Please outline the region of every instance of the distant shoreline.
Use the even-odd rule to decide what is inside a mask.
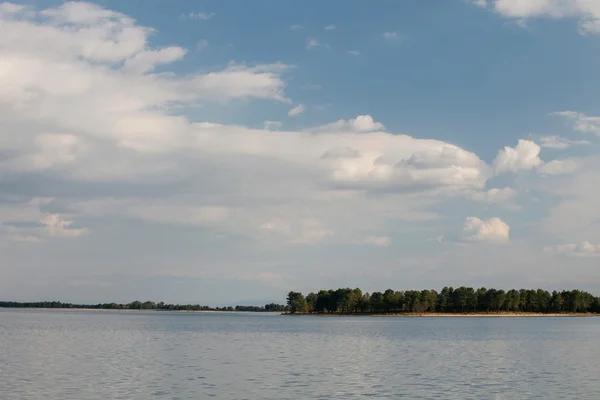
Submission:
[[[168,313],[220,313],[224,314],[237,313],[260,313],[275,314],[283,316],[302,317],[310,316],[319,317],[405,317],[409,318],[428,317],[529,317],[600,317],[600,314],[592,313],[548,313],[526,312],[493,312],[487,313],[483,312],[467,313],[441,313],[435,312],[427,313],[291,313],[276,311],[242,311],[204,310],[168,310],[146,309],[115,309],[93,308],[61,308],[39,307],[0,307],[0,309],[15,310],[49,311],[53,310],[74,311],[124,312],[145,312]]]
[[[66,311],[88,311],[111,312],[145,312],[168,313],[221,313],[225,314],[238,313],[265,313],[282,315],[281,311],[245,311],[235,310],[231,311],[225,310],[170,310],[148,309],[117,309],[95,308],[67,308],[53,307],[55,308],[47,307],[0,307],[0,310],[4,309],[9,310],[22,310],[45,311],[59,310]]]
[[[55,309],[78,310],[110,310],[155,311],[201,312],[283,312],[288,311],[287,307],[280,304],[270,303],[263,306],[243,305],[215,307],[197,304],[171,304],[162,302],[144,301],[146,302],[136,301],[124,304],[112,302],[110,303],[85,304],[77,303],[65,303],[57,301],[18,302],[12,301],[0,301],[0,308],[37,309]]]
[[[437,313],[432,313],[350,313],[346,314],[336,313],[281,313],[281,315],[290,316],[300,316],[335,317],[600,317],[600,314],[588,313],[546,313],[524,312],[510,312],[488,313]]]

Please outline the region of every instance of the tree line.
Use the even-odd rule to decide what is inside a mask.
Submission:
[[[146,310],[169,311],[232,311],[255,312],[273,312],[271,311],[284,312],[289,311],[288,306],[272,303],[267,304],[264,306],[246,306],[242,305],[222,307],[212,307],[195,304],[167,304],[163,302],[156,303],[151,301],[142,302],[136,301],[124,304],[114,303],[101,303],[92,305],[65,303],[57,301],[31,302],[18,302],[0,301],[0,307],[5,308],[48,308],[71,309],[100,309],[123,310]]]
[[[389,289],[384,292],[363,293],[359,288],[340,288],[336,290],[321,290],[316,293],[312,292],[304,296],[301,292],[290,291],[287,297],[287,304],[290,313],[346,314],[359,313],[483,313],[497,312],[552,313],[600,313],[600,297],[595,297],[587,292],[579,290],[548,291],[541,289],[512,289],[507,291],[494,289],[463,287],[456,288],[445,287],[439,292],[432,290],[416,290],[396,291]]]

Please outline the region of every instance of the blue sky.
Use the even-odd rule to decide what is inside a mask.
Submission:
[[[600,121],[600,1],[457,0],[432,2],[364,1],[327,2],[101,1],[97,3],[44,1],[0,4],[0,196],[0,246],[4,257],[0,298],[21,300],[112,301],[144,299],[215,304],[281,301],[289,289],[308,291],[327,287],[358,286],[367,291],[465,285],[600,289],[600,221],[598,180]]]

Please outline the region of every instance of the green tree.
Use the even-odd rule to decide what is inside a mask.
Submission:
[[[361,290],[362,289],[356,288],[352,290],[350,294],[348,308],[349,312],[353,312],[354,313],[358,312],[361,306],[361,301],[363,297],[363,295]]]
[[[381,312],[383,311],[384,307],[383,294],[380,292],[373,292],[370,299],[372,311],[376,313]]]
[[[332,295],[332,290],[320,290],[317,294],[317,298],[315,306],[315,311],[319,313],[332,312],[330,308],[331,299]]]
[[[287,297],[287,304],[290,309],[290,313],[306,312],[307,308],[306,300],[302,294],[303,293],[290,291]]]
[[[445,312],[448,306],[449,300],[449,289],[448,287],[444,287],[438,295],[437,298],[436,311],[441,312]]]
[[[305,298],[306,303],[308,312],[313,312],[316,310],[317,302],[317,296],[315,293],[311,292]]]

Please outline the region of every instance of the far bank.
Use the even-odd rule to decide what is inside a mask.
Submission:
[[[600,317],[600,314],[590,313],[538,313],[516,312],[502,312],[498,313],[342,313],[283,313],[280,315],[291,316],[305,316],[328,317]]]

